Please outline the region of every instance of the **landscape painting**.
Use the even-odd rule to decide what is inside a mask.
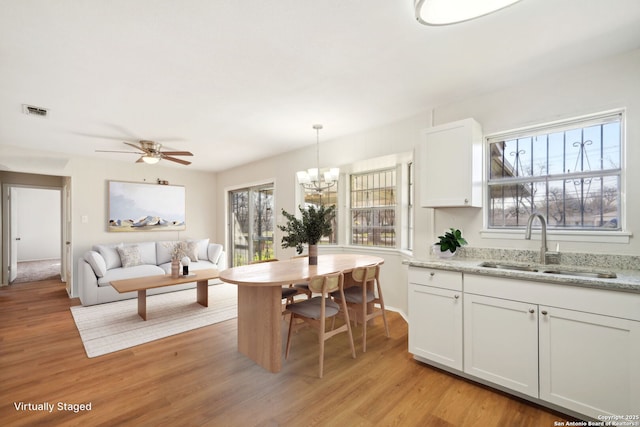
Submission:
[[[186,229],[185,210],[185,187],[181,186],[115,181],[109,181],[108,231],[117,232],[158,231],[180,231]]]

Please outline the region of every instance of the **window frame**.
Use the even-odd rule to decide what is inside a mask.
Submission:
[[[578,126],[584,128],[594,124],[598,124],[619,119],[620,123],[620,163],[619,172],[620,182],[618,190],[620,194],[619,219],[619,230],[593,229],[551,228],[547,230],[548,234],[553,236],[554,240],[574,242],[585,242],[628,243],[631,233],[627,231],[626,219],[627,215],[625,195],[626,197],[626,110],[621,108],[587,115],[549,122],[502,132],[497,132],[484,136],[484,164],[483,185],[484,196],[483,221],[483,229],[480,234],[484,238],[507,239],[522,239],[523,228],[489,228],[490,205],[490,175],[491,159],[490,144],[499,140],[508,140],[552,133],[570,129],[574,129]],[[550,181],[559,177],[592,175],[605,176],[611,175],[610,171],[596,171],[579,173],[550,175],[545,178]],[[502,182],[507,183],[508,179]]]
[[[389,249],[398,249],[402,239],[401,226],[402,220],[399,215],[402,202],[400,193],[402,186],[401,182],[402,178],[402,174],[398,170],[398,165],[383,167],[375,169],[355,171],[348,173],[346,197],[348,201],[348,208],[345,213],[344,217],[348,225],[347,242],[347,246],[362,248]],[[358,176],[367,175],[384,172],[392,172],[395,174],[394,179],[395,183],[393,187],[394,193],[395,204],[393,205],[394,219],[393,231],[394,235],[394,244],[391,246],[357,244],[353,243],[353,235],[354,229],[352,221],[352,215],[355,209],[361,211],[368,210],[374,211],[379,210],[390,209],[390,207],[353,208],[352,203],[352,176]]]

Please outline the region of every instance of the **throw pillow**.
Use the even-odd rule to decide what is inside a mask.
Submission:
[[[197,262],[198,260],[198,243],[194,241],[188,241],[190,242],[186,242],[185,249],[186,254],[192,262]]]
[[[141,265],[142,261],[139,249],[137,245],[118,247],[117,250],[120,256],[122,267],[125,268]]]
[[[97,245],[94,247],[100,254],[104,258],[106,265],[107,269],[111,269],[121,267],[121,260],[117,250],[117,248],[122,246],[122,244],[112,244],[108,245]]]
[[[222,245],[218,244],[210,244],[208,250],[208,258],[212,263],[217,264],[223,249]]]
[[[105,275],[107,270],[105,261],[103,257],[99,253],[95,251],[89,251],[85,254],[84,258],[89,264],[92,268],[94,272],[97,277],[101,278]]]
[[[196,242],[198,245],[198,259],[200,260],[204,260],[208,259],[208,253],[209,238],[205,238],[207,239],[192,240],[188,240],[188,242]]]

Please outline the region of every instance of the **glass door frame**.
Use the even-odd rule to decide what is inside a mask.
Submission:
[[[229,267],[248,264],[253,261],[274,257],[274,237],[276,224],[275,211],[275,184],[273,182],[240,188],[227,191],[228,211],[228,227]],[[245,226],[246,230],[240,230],[246,241],[246,249],[241,250],[244,254],[238,252],[236,245],[236,235],[239,227],[243,226],[236,220],[234,196],[239,193],[247,193],[247,217]],[[261,197],[261,194],[270,192],[271,205],[264,208],[266,212],[271,211],[270,230],[266,229],[260,229],[256,225],[256,211],[255,202],[261,203],[265,198]],[[263,242],[267,242],[266,247]],[[266,235],[270,232],[270,236]]]

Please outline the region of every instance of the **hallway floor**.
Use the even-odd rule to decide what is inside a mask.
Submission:
[[[46,260],[28,261],[18,262],[17,277],[12,283],[13,284],[55,279],[60,279],[61,259],[48,259]]]

